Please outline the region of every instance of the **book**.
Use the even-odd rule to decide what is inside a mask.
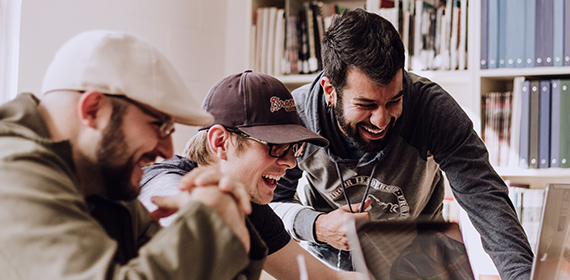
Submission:
[[[535,26],[536,18],[535,20],[536,14],[536,0],[525,0],[525,2],[520,4],[525,4],[525,63],[525,67],[535,67],[535,31],[536,30]]]
[[[508,34],[513,30],[507,30],[507,20],[509,12],[512,12],[512,10],[507,10],[507,0],[499,0],[498,17],[498,68],[507,68],[507,42]],[[515,65],[511,64],[511,68]]]
[[[487,41],[488,45],[487,50],[488,60],[487,58],[488,65],[488,69],[493,69],[498,67],[499,51],[499,0],[488,0],[488,24]]]
[[[563,61],[564,66],[570,66],[570,20],[568,16],[569,14],[570,16],[570,0],[564,0],[564,16],[565,14],[563,31],[564,35],[564,63]]]
[[[520,107],[521,111],[520,126],[519,149],[519,167],[524,168],[529,168],[529,154],[530,126],[530,80],[526,80],[522,83],[521,92],[521,105]]]
[[[461,0],[460,5],[460,22],[459,26],[460,31],[459,35],[458,54],[458,70],[463,70],[467,68],[467,51],[466,47],[467,43],[467,21],[468,9],[467,0]]]
[[[490,0],[481,0],[481,27],[480,56],[480,69],[487,69],[487,48],[488,40],[487,42],[488,24],[488,1]]]
[[[560,0],[556,0],[553,4],[553,62],[553,66],[564,66],[564,1]]]
[[[554,15],[553,6],[553,0],[536,0],[536,14],[535,19],[536,23],[535,36],[535,67],[553,66],[553,19]]]
[[[504,5],[506,10],[504,11],[505,17],[506,32],[505,37],[505,67],[509,68],[518,67],[525,67],[524,61],[525,31],[525,20],[524,16],[525,10],[525,6],[520,4],[520,0],[506,0]],[[502,10],[500,14],[503,14]]]
[[[565,168],[570,168],[570,121],[563,121],[561,120],[560,125],[560,167]],[[562,79],[561,82],[560,105],[560,113],[562,119],[564,115],[566,120],[570,114],[570,79]]]
[[[530,84],[530,104],[529,113],[530,117],[529,128],[529,168],[539,168],[539,162],[538,158],[539,154],[539,129],[540,121],[539,123],[540,101],[540,80],[532,80]]]
[[[551,121],[550,117],[551,109],[551,89],[550,80],[541,80],[539,84],[540,88],[540,94],[539,117],[539,154],[538,156],[539,160],[538,164],[539,168],[548,168],[550,165],[550,127]]]
[[[561,101],[560,97],[561,91],[560,89],[561,85],[561,79],[552,79],[551,82],[551,111],[550,134],[550,167],[559,167],[560,151],[560,126]]]
[[[521,111],[522,87],[525,80],[525,76],[518,76],[513,79],[512,103],[511,120],[510,143],[509,161],[508,166],[514,167],[518,166],[519,161],[520,141],[519,141],[521,126]]]
[[[456,0],[453,5],[452,22],[450,45],[450,69],[455,71],[458,67],[459,63],[458,51],[459,45],[459,33],[461,12],[460,1]]]
[[[275,50],[274,61],[273,63],[274,67],[273,71],[274,75],[281,75],[285,73],[283,64],[285,64],[286,57],[285,54],[285,36],[286,38],[285,31],[285,9],[278,9],[276,16],[275,39]]]
[[[268,24],[267,25],[267,44],[265,52],[266,57],[265,58],[265,66],[262,66],[263,72],[270,75],[275,75],[274,69],[274,65],[276,53],[276,33],[277,11],[277,7],[267,7],[267,20]]]

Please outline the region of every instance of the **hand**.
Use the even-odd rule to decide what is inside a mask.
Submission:
[[[250,197],[243,185],[236,180],[224,175],[219,171],[212,167],[200,167],[194,169],[182,177],[178,186],[181,191],[189,191],[194,188],[199,187],[216,185],[223,192],[232,195],[244,213],[248,215],[251,214],[251,210]]]
[[[360,213],[351,213],[347,204],[342,207],[326,214],[320,215],[315,222],[315,233],[318,241],[327,243],[338,249],[344,250],[348,250],[348,239],[346,234],[346,230],[344,227],[348,217],[352,216],[355,220],[357,226],[362,224],[365,222],[370,220],[370,215],[367,211]],[[360,203],[358,204],[353,204],[352,207],[353,211],[357,211],[360,207]],[[371,204],[371,200],[369,199],[365,201],[364,210]]]
[[[226,222],[243,244],[247,252],[249,252],[250,246],[250,239],[249,232],[245,224],[245,214],[238,205],[234,198],[229,194],[222,192],[216,185],[194,188],[189,191],[183,191],[177,195],[173,196],[156,196],[151,198],[151,201],[157,205],[158,209],[151,213],[151,218],[155,219],[170,215],[191,201],[197,201],[211,208],[220,215],[222,219]]]

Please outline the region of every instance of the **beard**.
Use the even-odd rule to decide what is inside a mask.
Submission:
[[[344,116],[344,112],[342,106],[342,98],[339,97],[342,95],[337,95],[338,101],[339,106],[334,106],[333,108],[335,116],[339,125],[346,135],[354,144],[360,151],[368,153],[369,152],[378,152],[385,148],[387,142],[386,139],[389,139],[389,135],[395,121],[395,118],[391,118],[389,123],[386,128],[386,135],[382,139],[376,140],[367,141],[363,139],[359,132],[359,127],[366,126],[371,127],[374,129],[378,129],[377,127],[371,124],[367,124],[362,122],[355,124],[351,124],[347,122]]]
[[[124,112],[127,107],[122,104],[117,104],[113,103],[113,112],[109,123],[105,128],[101,139],[98,145],[97,154],[97,161],[104,186],[103,187],[107,198],[114,200],[122,200],[127,201],[135,199],[139,195],[140,191],[139,186],[134,186],[131,182],[131,176],[136,165],[132,154],[122,166],[116,166],[117,161],[124,157],[128,147],[122,127]]]

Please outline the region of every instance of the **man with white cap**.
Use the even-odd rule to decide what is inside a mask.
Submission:
[[[213,115],[215,120],[213,125],[203,127],[188,143],[184,155],[144,168],[145,174],[141,183],[141,201],[152,212],[156,207],[152,202],[160,201],[156,195],[171,195],[179,192],[179,182],[183,175],[197,167],[215,167],[244,184],[252,203],[252,213],[248,217],[269,249],[268,255],[264,270],[277,279],[299,279],[301,272],[297,263],[297,255],[303,255],[305,260],[309,279],[358,279],[355,272],[337,271],[328,267],[301,247],[289,236],[282,222],[268,204],[273,199],[273,192],[281,176],[296,165],[296,158],[304,152],[305,143],[311,143],[318,146],[327,146],[329,141],[302,126],[291,94],[280,81],[270,75],[249,71],[230,75],[217,82],[211,89],[205,99],[202,108]],[[177,218],[168,217],[161,220],[163,225],[175,222]]]
[[[267,249],[245,217],[252,210],[244,186],[213,170],[198,169],[184,178],[186,189],[176,196],[164,198],[160,207],[178,207],[180,218],[169,227],[161,230],[157,222],[151,221],[148,212],[137,199],[143,166],[153,163],[159,157],[167,159],[173,156],[171,133],[175,122],[188,125],[209,125],[213,120],[212,116],[200,109],[179,75],[165,57],[149,44],[134,36],[116,31],[95,30],[81,33],[70,40],[59,50],[47,71],[42,87],[43,97],[41,101],[32,94],[22,94],[0,107],[0,197],[0,269],[3,279],[258,279]]]

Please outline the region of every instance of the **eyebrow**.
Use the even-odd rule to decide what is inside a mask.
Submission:
[[[353,99],[362,102],[367,102],[374,103],[375,101],[371,99],[359,97],[357,97]],[[397,99],[398,99],[403,96],[404,92],[403,90],[389,100],[393,101]]]
[[[403,96],[404,92],[403,90],[401,91],[390,100],[395,100]]]

